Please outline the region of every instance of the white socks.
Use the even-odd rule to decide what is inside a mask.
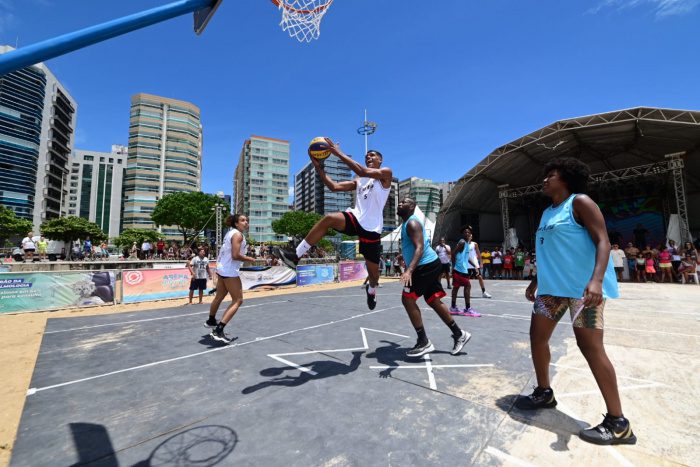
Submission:
[[[376,289],[373,287],[369,286],[368,289],[368,293],[371,295],[375,295],[376,293]]]
[[[298,258],[300,258],[313,246],[305,241],[305,239],[301,241],[301,242],[296,248],[296,254]]]

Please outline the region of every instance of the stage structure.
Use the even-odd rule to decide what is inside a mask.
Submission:
[[[653,108],[636,108],[560,121],[498,148],[463,176],[444,204],[438,218],[436,235],[454,239],[461,224],[475,224],[482,244],[502,244],[509,229],[515,226],[521,242],[530,247],[542,211],[549,202],[540,194],[543,168],[547,161],[560,156],[577,157],[589,165],[593,174],[589,192],[603,210],[609,230],[619,229],[619,239],[627,241],[635,227],[652,230],[651,237],[656,241],[665,234],[665,226],[672,213],[679,216],[682,241],[696,237],[700,231],[700,112]]]

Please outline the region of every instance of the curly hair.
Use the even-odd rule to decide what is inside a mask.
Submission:
[[[578,159],[562,157],[553,159],[546,164],[544,168],[544,177],[553,170],[557,171],[564,182],[572,193],[586,193],[588,183],[590,176],[590,169],[586,164]]]

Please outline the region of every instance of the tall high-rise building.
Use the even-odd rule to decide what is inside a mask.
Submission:
[[[0,77],[0,203],[14,210],[18,216],[32,221],[37,232],[44,221],[64,215],[63,199],[67,194],[67,177],[70,166],[70,156],[73,146],[77,104],[65,88],[44,64],[40,63]],[[0,55],[15,50],[9,46],[0,46]]]
[[[436,183],[431,180],[411,177],[399,183],[399,198],[402,199],[407,196],[411,197],[415,200],[418,207],[422,210],[426,217],[435,222],[438,213],[442,205],[442,189],[441,184]]]
[[[323,215],[331,213],[344,211],[352,205],[353,199],[353,192],[333,192],[324,185],[311,162],[310,162],[295,175],[294,209],[309,212],[315,212]],[[324,171],[330,178],[336,182],[348,181],[353,179],[353,174],[349,167],[337,158],[331,157],[324,161]]]
[[[124,179],[123,228],[156,228],[150,217],[158,200],[168,193],[201,191],[202,130],[199,108],[189,102],[141,93],[134,95],[131,99],[127,168]],[[162,232],[170,239],[180,239],[181,235],[174,227],[160,226]]]
[[[126,169],[127,151],[126,146],[113,145],[111,152],[100,152],[78,149],[73,152],[68,195],[65,200],[67,214],[71,216],[79,216],[97,224],[110,238],[120,235],[121,219],[121,209],[123,178]]]
[[[397,210],[399,199],[399,183],[398,178],[394,177],[392,180],[390,193],[383,211],[383,228],[384,232],[390,232],[400,225],[399,216],[398,218]]]
[[[272,222],[288,211],[289,169],[290,146],[289,141],[254,135],[245,141],[241,150],[238,164],[235,171],[233,188],[235,212],[249,215],[250,227],[249,234],[251,238],[257,241],[283,241],[287,239],[283,236],[275,234],[272,228]]]

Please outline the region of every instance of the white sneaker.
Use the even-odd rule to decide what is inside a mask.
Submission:
[[[492,298],[492,295],[485,291],[482,294],[482,298]]]

